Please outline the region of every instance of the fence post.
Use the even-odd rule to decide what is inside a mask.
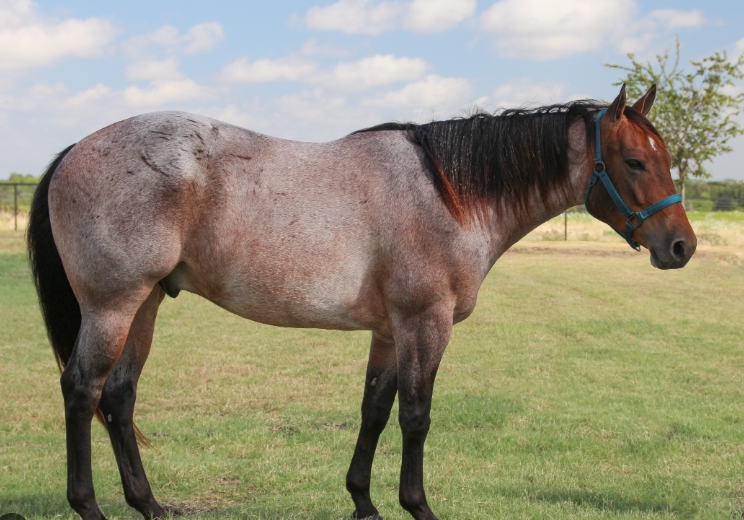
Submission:
[[[564,212],[564,241],[567,241],[567,212]]]
[[[13,184],[14,190],[14,228],[16,232],[18,229],[17,223],[18,209],[18,188],[17,184]]]

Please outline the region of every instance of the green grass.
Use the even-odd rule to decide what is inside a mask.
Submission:
[[[682,271],[662,272],[650,267],[647,254],[631,255],[555,252],[538,255],[523,250],[502,257],[486,280],[475,315],[456,327],[438,376],[426,457],[426,482],[430,505],[443,520],[487,518],[546,519],[730,518],[744,509],[744,328],[741,311],[744,267],[708,251]],[[180,506],[196,518],[346,519],[353,508],[343,484],[356,437],[369,334],[271,328],[239,319],[194,296],[185,294],[162,305],[153,350],[140,385],[136,420],[155,445],[142,453],[156,495],[163,503]],[[23,254],[0,254],[0,514],[15,511],[29,518],[74,518],[66,502],[63,411],[56,367],[45,337]],[[408,519],[396,501],[401,432],[393,419],[382,437],[373,472],[373,497],[386,520]],[[109,518],[139,518],[125,504],[112,451],[103,428],[95,424],[93,446],[94,476],[100,505]]]

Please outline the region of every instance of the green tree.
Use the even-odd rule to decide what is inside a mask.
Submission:
[[[9,178],[5,180],[0,180],[0,184],[19,183],[37,184],[40,180],[40,177],[37,177],[29,173],[24,175],[16,172],[12,172]]]
[[[636,99],[643,95],[651,84],[656,84],[658,96],[649,118],[663,137],[672,157],[672,168],[676,168],[679,176],[680,193],[684,202],[688,177],[710,177],[709,172],[705,168],[705,163],[717,155],[733,151],[727,142],[744,132],[736,119],[741,110],[744,93],[734,93],[735,81],[744,78],[744,54],[736,60],[730,60],[725,50],[714,54],[699,61],[690,61],[690,67],[685,71],[680,65],[680,42],[677,38],[675,58],[671,63],[669,51],[657,56],[655,62],[642,63],[636,60],[634,54],[628,54],[631,66],[607,64],[609,68],[620,69],[627,75],[615,85],[626,83],[629,98]]]

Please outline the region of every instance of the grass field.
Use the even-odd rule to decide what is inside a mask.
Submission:
[[[649,266],[648,257],[612,240],[586,242],[549,240],[537,232],[499,260],[484,284],[475,314],[456,328],[439,373],[433,405],[433,424],[427,445],[425,477],[430,504],[442,520],[492,518],[529,519],[731,518],[744,512],[744,325],[741,302],[744,286],[741,239],[744,228],[733,218],[696,222],[699,233],[707,227],[726,240],[703,245],[684,271],[661,272]],[[155,446],[142,453],[156,497],[196,518],[347,519],[353,508],[343,484],[356,436],[369,334],[271,328],[241,320],[190,294],[162,305],[152,353],[141,382],[136,419]],[[0,246],[0,513],[17,512],[29,518],[74,518],[66,503],[63,409],[56,368],[43,331],[19,235],[2,230]],[[407,519],[396,500],[401,432],[393,419],[382,437],[373,472],[373,497],[386,520]],[[139,518],[125,504],[112,451],[103,428],[94,425],[94,475],[99,503],[109,518]]]

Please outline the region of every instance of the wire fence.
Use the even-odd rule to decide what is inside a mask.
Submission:
[[[19,215],[21,218],[21,228],[25,227],[25,217],[28,213],[33,195],[36,188],[37,184],[33,183],[0,183],[0,212],[12,214],[13,226],[14,230],[18,231],[19,227]]]
[[[708,212],[731,211],[737,211],[744,210],[744,199],[732,198],[687,198],[684,204],[686,212]],[[563,240],[568,242],[569,232],[569,215],[574,214],[588,214],[585,206],[581,205],[571,208],[563,213]]]
[[[0,213],[11,214],[14,230],[25,228],[26,218],[37,183],[16,183],[0,182]],[[744,199],[730,198],[687,198],[685,202],[686,211],[712,212],[719,211],[731,211],[744,210]],[[569,214],[576,213],[586,213],[586,208],[582,205],[571,208],[564,213],[564,240],[568,240]]]

